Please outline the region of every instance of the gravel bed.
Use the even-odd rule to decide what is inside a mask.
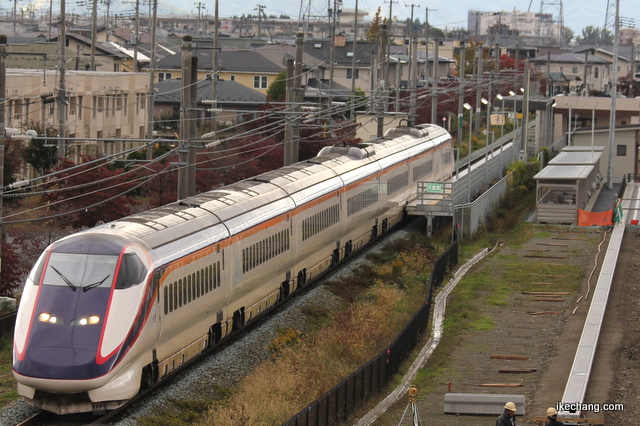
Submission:
[[[119,426],[130,426],[139,424],[136,419],[152,414],[161,407],[166,407],[171,399],[203,399],[212,394],[217,387],[230,387],[236,385],[260,363],[269,357],[268,346],[280,329],[295,328],[304,332],[305,314],[301,311],[307,306],[318,305],[331,309],[338,309],[344,302],[321,282],[329,280],[338,280],[347,277],[355,267],[367,262],[365,256],[361,254],[346,264],[329,274],[311,289],[294,297],[281,311],[269,316],[247,332],[240,335],[232,343],[209,355],[194,365],[170,379],[168,383],[141,402],[137,403],[125,414],[128,419],[115,423]],[[22,399],[0,409],[0,425],[15,425],[37,412]],[[387,236],[383,240],[363,253],[379,251],[387,244],[417,230],[424,225],[421,220],[414,220],[407,226]]]

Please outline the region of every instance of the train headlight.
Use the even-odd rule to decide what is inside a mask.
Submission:
[[[86,325],[91,325],[98,324],[100,321],[100,317],[96,315],[90,315],[92,316],[87,316],[75,319],[71,322],[71,325],[77,325],[81,326]]]
[[[42,312],[44,313],[42,313],[38,315],[38,320],[45,323],[53,324],[58,325],[63,325],[65,321],[61,318],[51,314]]]

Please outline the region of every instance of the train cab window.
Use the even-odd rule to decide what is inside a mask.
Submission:
[[[116,285],[116,289],[125,289],[133,286],[142,283],[147,272],[147,270],[142,262],[135,253],[126,253],[123,257],[118,273]]]
[[[118,255],[107,255],[64,253],[54,253],[50,255],[42,281],[43,285],[54,286],[68,286],[72,288],[83,288],[87,290],[95,288],[111,288],[116,271],[118,259]],[[142,266],[144,272],[139,280],[142,281],[147,270]],[[124,272],[125,264],[120,267],[122,273]]]

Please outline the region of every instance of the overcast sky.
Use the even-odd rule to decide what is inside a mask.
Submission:
[[[445,2],[432,0],[428,3],[416,0],[411,0],[415,2],[414,17],[424,23],[426,15],[426,8],[429,7],[429,24],[442,30],[460,27],[467,28],[467,14],[469,10],[487,11],[514,10],[540,12],[540,0],[509,3],[499,1],[489,2],[482,0],[462,0]],[[596,27],[604,27],[608,0],[563,0],[564,24],[573,30],[575,35],[581,34],[582,29],[590,25]],[[287,15],[295,19],[299,16],[301,0],[262,0],[258,2],[231,0],[219,0],[219,12],[221,17],[240,16],[244,14],[257,14],[256,8],[258,4],[265,6],[266,15]],[[159,14],[163,15],[171,13],[188,13],[197,14],[196,0],[192,1],[168,0],[160,0]],[[389,2],[381,0],[358,0],[358,9],[369,13],[368,19],[372,18],[379,6],[383,16],[387,17],[389,13]],[[636,26],[640,25],[640,17],[636,18],[632,10],[638,10],[636,1],[632,2],[628,1],[620,1],[620,17],[634,19]],[[392,7],[393,15],[402,21],[411,17],[411,2],[394,2]],[[326,13],[328,0],[311,0],[312,11]],[[545,2],[545,12],[558,16],[560,0]],[[202,12],[210,15],[214,13],[214,0],[200,0],[207,8]],[[355,9],[355,0],[343,0],[343,9]],[[305,5],[309,5],[309,0],[303,0]]]

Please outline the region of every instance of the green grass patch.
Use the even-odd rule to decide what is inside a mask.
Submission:
[[[0,408],[12,402],[20,397],[17,392],[16,387],[16,383],[12,373],[12,346],[13,336],[11,334],[3,337],[0,341]]]

